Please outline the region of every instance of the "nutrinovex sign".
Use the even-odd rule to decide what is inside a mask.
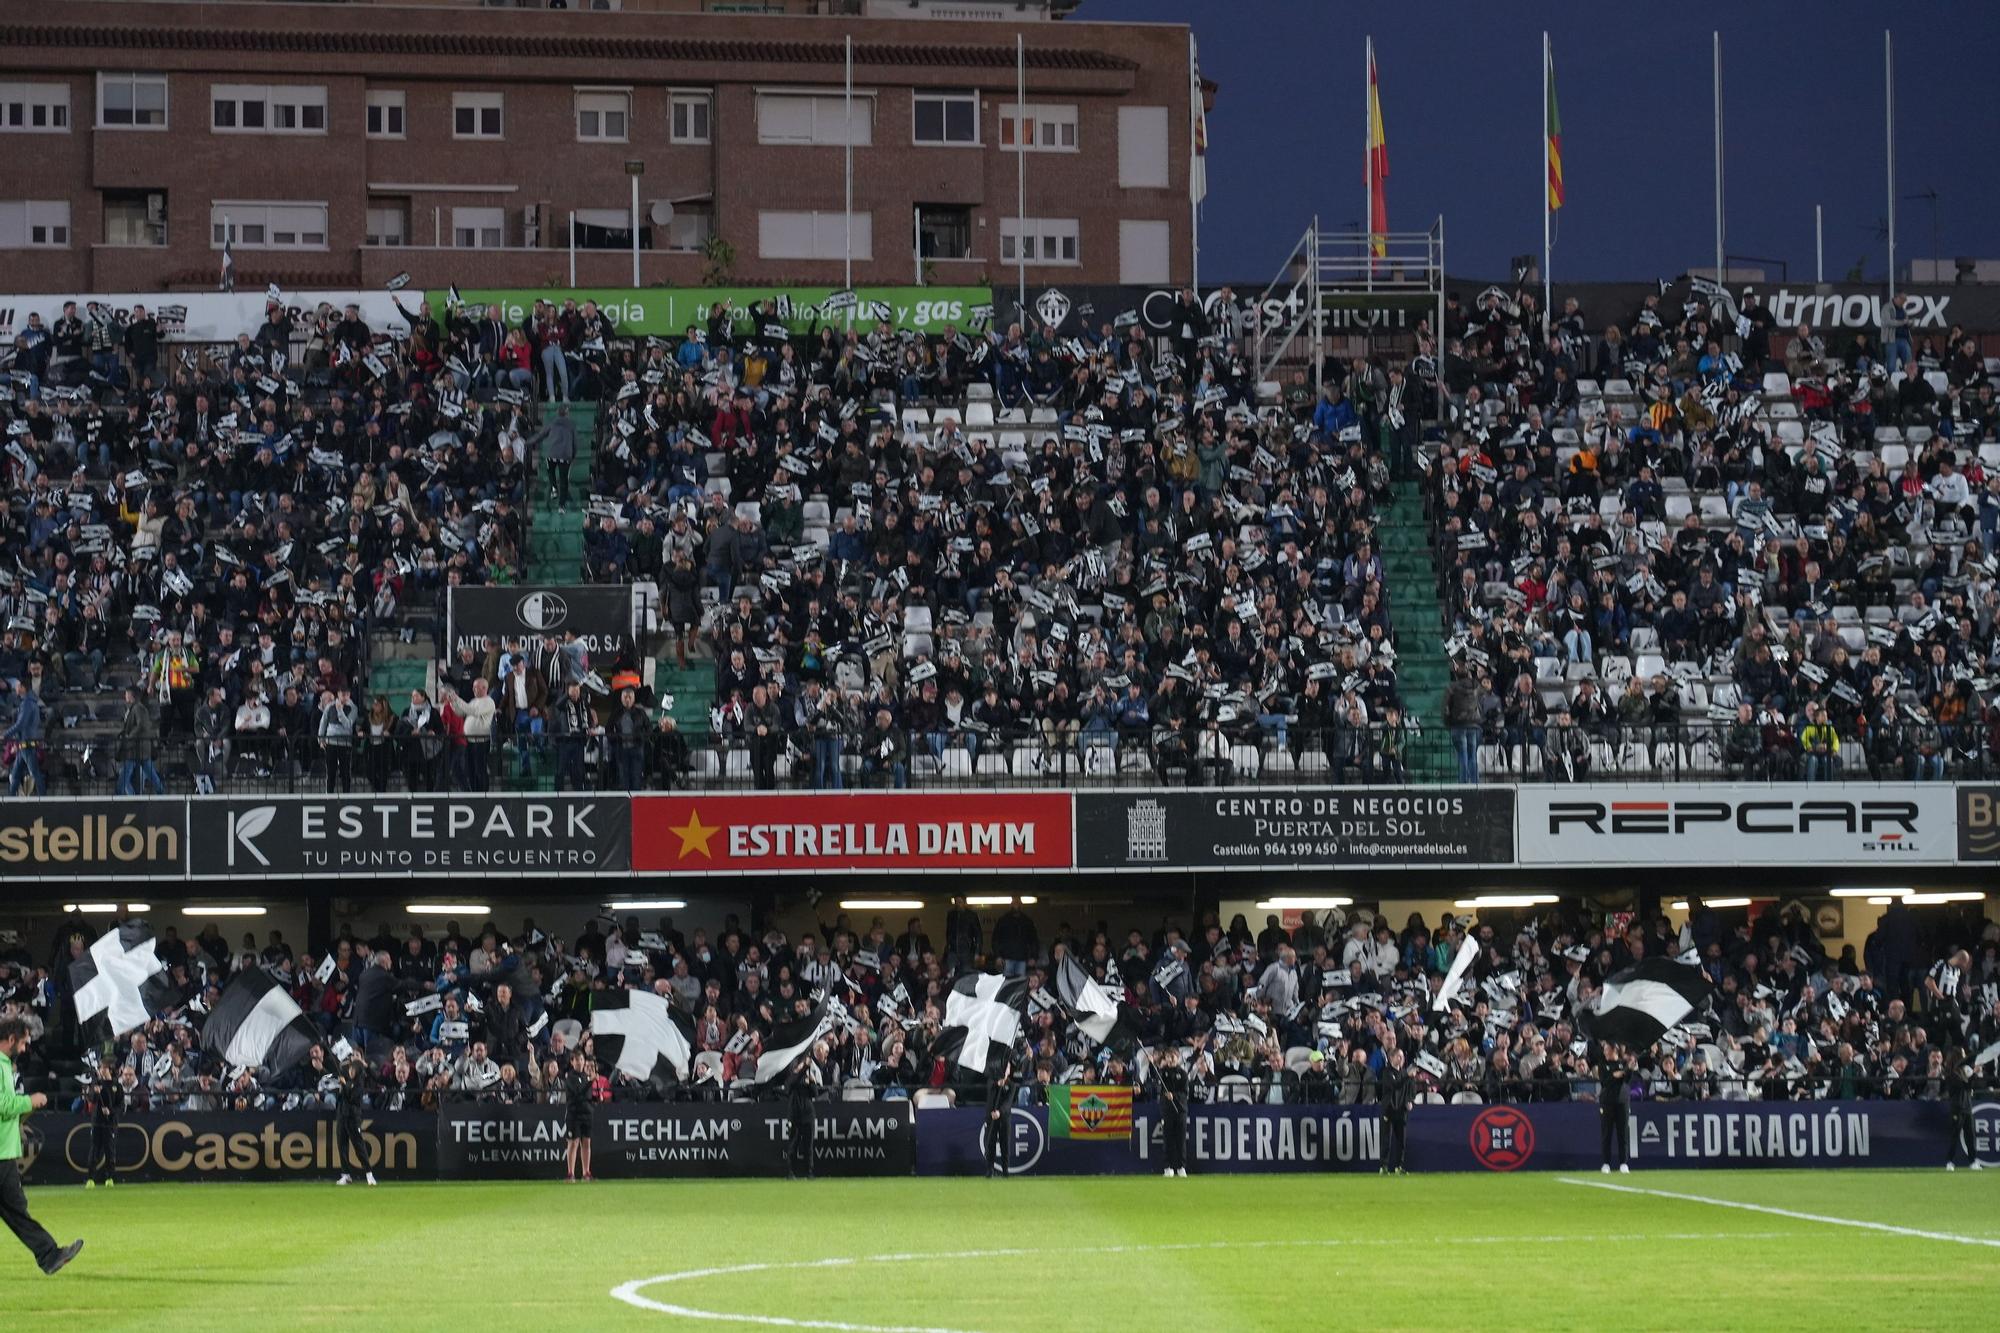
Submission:
[[[176,798],[86,800],[23,799],[0,802],[0,879],[72,878],[122,879],[180,875],[185,868],[182,851],[186,803]]]
[[[1345,866],[1505,865],[1514,861],[1514,797],[1508,788],[1319,788],[1098,794],[1080,792],[1076,798],[1077,860],[1078,868],[1156,869]]]

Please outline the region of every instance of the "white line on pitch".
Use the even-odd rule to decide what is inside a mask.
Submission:
[[[1627,1194],[1642,1195],[1742,1210],[1794,1219],[1970,1245],[2000,1248],[2000,1240],[1962,1234],[1905,1227],[1886,1223],[1811,1213],[1752,1203],[1713,1198],[1671,1191],[1574,1178],[1562,1177],[1560,1183],[1597,1188]]]

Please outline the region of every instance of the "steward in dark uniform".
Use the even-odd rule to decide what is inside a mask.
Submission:
[[[1378,1096],[1384,1130],[1380,1174],[1404,1174],[1407,1143],[1407,1120],[1415,1095],[1414,1079],[1405,1066],[1405,1052],[1399,1047],[1391,1051],[1379,1077]]]
[[[1595,1071],[1599,1086],[1601,1170],[1607,1173],[1615,1168],[1622,1173],[1629,1172],[1627,1134],[1627,1122],[1632,1068],[1616,1046],[1606,1042],[1601,1048],[1599,1061]]]
[[[126,1104],[125,1094],[112,1065],[108,1064],[100,1067],[91,1095],[92,1113],[92,1128],[90,1166],[86,1188],[100,1184],[113,1185],[116,1162],[115,1138],[120,1115]]]
[[[1005,1176],[1009,1172],[1011,1131],[1010,1114],[1013,1097],[1011,1062],[989,1086],[986,1101],[986,1145],[989,1176]]]
[[[812,1178],[814,1174],[814,1140],[815,1130],[813,1106],[822,1078],[814,1059],[815,1052],[810,1051],[799,1055],[786,1079],[789,1107],[790,1131],[787,1155],[787,1179]]]
[[[1185,1177],[1186,1167],[1190,1080],[1187,1072],[1181,1065],[1178,1050],[1169,1049],[1163,1056],[1158,1073],[1166,1175]]]
[[[343,1169],[338,1184],[350,1183],[352,1175],[344,1168],[351,1156],[355,1169],[362,1170],[370,1187],[377,1183],[370,1164],[366,1145],[359,1131],[362,1103],[368,1089],[368,1072],[362,1056],[356,1051],[337,1071],[338,1084],[335,1095],[336,1132],[335,1157]]]

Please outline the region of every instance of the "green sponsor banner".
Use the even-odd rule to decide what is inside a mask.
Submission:
[[[738,327],[748,323],[750,303],[781,298],[789,302],[788,324],[797,331],[818,323],[846,324],[849,313],[836,288],[782,286],[679,289],[461,289],[460,298],[469,306],[501,305],[507,322],[518,323],[531,312],[536,301],[592,300],[614,320],[620,335],[681,335],[689,325],[705,328],[712,306],[724,302]],[[989,287],[862,287],[853,291],[852,319],[857,326],[871,327],[877,318],[887,318],[898,331],[936,332],[951,324],[962,331],[982,329],[992,323],[992,293]],[[434,313],[443,313],[449,293],[433,290],[427,294]]]

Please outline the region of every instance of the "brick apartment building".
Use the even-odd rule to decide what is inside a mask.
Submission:
[[[851,237],[856,284],[916,282],[920,228],[926,282],[1011,285],[1021,246],[1031,284],[1184,281],[1190,266],[1188,33],[1185,27],[1056,21],[1048,0],[916,5],[886,0],[776,0],[744,14],[722,0],[629,0],[616,12],[411,4],[176,3],[171,0],[86,0],[58,5],[0,1],[0,291],[29,292],[200,289],[215,285],[226,219],[240,284],[370,288],[406,271],[417,285],[540,286],[568,281],[572,214],[579,286],[630,285],[631,166],[638,166],[642,284],[692,287],[713,276],[710,236],[734,248],[729,281],[840,284]],[[1025,47],[1025,116],[1016,107],[1016,34]],[[843,211],[847,137],[853,140],[853,221]],[[1017,143],[1026,142],[1026,209],[1016,206]],[[852,118],[844,92],[846,38],[854,42]]]

